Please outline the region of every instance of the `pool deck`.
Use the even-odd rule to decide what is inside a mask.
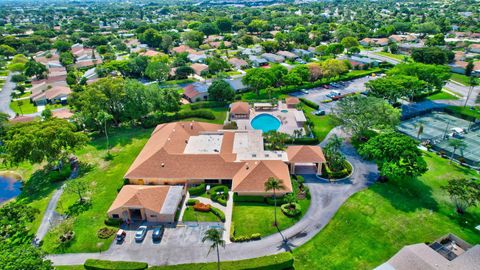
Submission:
[[[297,123],[294,111],[298,111],[296,109],[288,108],[287,105],[279,101],[277,108],[267,111],[255,111],[252,107],[250,110],[250,115],[249,119],[236,119],[237,125],[239,130],[252,130],[251,121],[255,116],[262,114],[268,114],[273,116],[280,120],[281,124],[277,131],[291,135],[294,135],[294,130],[302,130],[303,134],[306,134],[302,124]],[[282,110],[285,111],[287,112],[282,112]]]

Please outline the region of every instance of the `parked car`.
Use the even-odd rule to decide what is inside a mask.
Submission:
[[[328,98],[333,98],[337,96],[341,95],[340,92],[336,91],[332,91],[328,94],[327,95]]]
[[[309,94],[309,91],[305,89],[301,89],[300,91],[305,94]]]
[[[330,89],[330,87],[331,86],[327,85],[322,86],[326,89]]]
[[[155,240],[160,241],[162,239],[164,231],[164,226],[160,226],[155,228],[154,229],[152,233],[152,239]]]
[[[318,110],[314,112],[315,115],[320,116],[325,115],[326,114],[325,110]]]
[[[135,240],[136,242],[140,242],[143,241],[146,235],[147,231],[148,230],[146,226],[140,226],[135,233]]]
[[[116,234],[115,240],[116,238],[117,243],[119,243],[123,242],[126,236],[126,232],[124,230],[120,229]]]
[[[306,61],[300,58],[298,58],[294,61],[300,64],[306,64]]]

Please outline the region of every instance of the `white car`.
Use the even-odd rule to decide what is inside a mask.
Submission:
[[[309,91],[305,89],[301,89],[300,91],[305,94],[309,94]]]

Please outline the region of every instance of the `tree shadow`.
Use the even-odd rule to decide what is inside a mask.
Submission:
[[[390,180],[385,183],[377,183],[371,186],[370,189],[383,197],[390,202],[392,206],[401,211],[406,212],[412,212],[421,209],[428,209],[434,211],[438,211],[439,205],[432,195],[432,188],[415,178],[411,179]]]
[[[122,147],[128,145],[132,143],[133,139],[144,139],[149,138],[152,132],[152,129],[146,129],[139,127],[127,128],[121,127],[123,128],[115,128],[108,131],[110,149],[118,146]],[[104,133],[96,133],[92,135],[92,141],[89,143],[97,150],[107,150],[107,141]]]
[[[54,190],[61,186],[61,182],[66,179],[67,179],[71,172],[63,173],[44,168],[36,171],[30,177],[26,182],[25,180],[23,185],[21,194],[16,198],[20,201],[27,203],[41,199],[48,196]],[[60,180],[60,176],[65,177]],[[64,166],[69,168],[68,169],[70,172],[69,166]]]

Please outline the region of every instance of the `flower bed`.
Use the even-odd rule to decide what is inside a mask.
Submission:
[[[194,204],[193,207],[195,211],[204,212],[209,212],[211,209],[211,205],[202,203],[200,202],[198,202]]]
[[[345,161],[343,169],[335,172],[331,170],[327,164],[325,164],[322,168],[322,173],[321,177],[327,178],[327,179],[331,180],[335,180],[342,179],[349,176],[352,172],[353,169],[351,164],[347,161]]]

